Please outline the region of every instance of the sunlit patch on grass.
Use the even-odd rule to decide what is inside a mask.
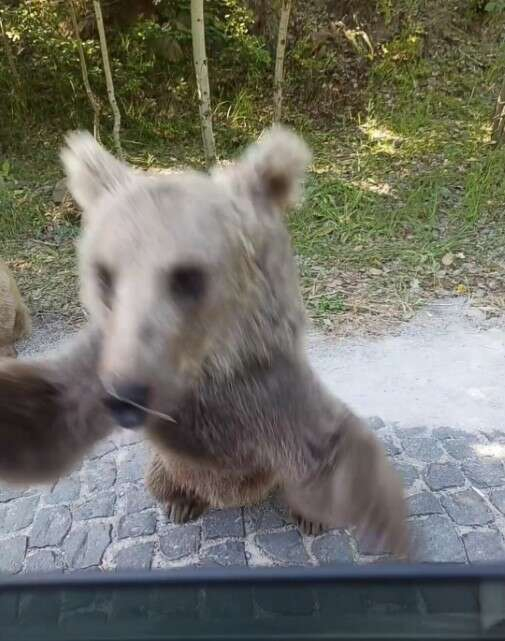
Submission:
[[[360,131],[366,134],[369,140],[373,142],[384,142],[397,143],[403,141],[404,137],[394,132],[383,124],[379,124],[375,118],[369,118],[359,126]]]

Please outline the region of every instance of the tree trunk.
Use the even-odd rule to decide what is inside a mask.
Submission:
[[[288,26],[292,0],[282,0],[280,15],[276,54],[274,78],[274,122],[279,122],[281,119],[283,90],[284,62],[287,37]]]
[[[505,79],[504,79],[497,98],[495,109],[492,121],[491,140],[496,146],[503,144],[505,137]]]
[[[94,116],[94,136],[97,141],[100,142],[99,124],[100,114],[100,104],[90,85],[86,62],[82,42],[80,37],[76,14],[73,0],[69,0],[69,4],[72,22],[79,55],[82,76],[87,96],[93,110]]]
[[[193,54],[199,102],[199,110],[203,144],[206,164],[208,168],[214,163],[216,158],[215,143],[212,125],[212,116],[210,98],[210,92],[208,72],[208,61],[206,56],[205,43],[205,32],[204,21],[203,0],[191,0],[191,24],[192,32]]]
[[[101,7],[100,0],[93,0],[94,9],[95,13],[99,37],[107,89],[109,101],[113,115],[114,122],[113,127],[113,136],[117,154],[121,160],[124,156],[120,139],[121,115],[116,101],[112,75],[109,58],[102,12]]]

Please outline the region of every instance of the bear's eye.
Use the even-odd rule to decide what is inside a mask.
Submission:
[[[96,266],[96,274],[99,288],[103,303],[109,308],[111,307],[111,301],[113,293],[113,277],[112,272],[108,268],[100,264]]]
[[[206,286],[206,276],[203,270],[197,266],[188,265],[186,266],[177,266],[169,273],[169,286],[171,294],[176,298],[182,302],[196,302],[202,298],[205,292]]]

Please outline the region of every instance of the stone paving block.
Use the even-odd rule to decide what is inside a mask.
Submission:
[[[85,472],[84,477],[86,485],[86,497],[97,493],[102,492],[113,487],[116,481],[117,475],[116,463],[114,459],[110,458],[106,458],[102,459],[99,459],[88,465]]]
[[[505,514],[505,488],[500,488],[492,491],[490,495],[490,499],[494,506],[503,514]]]
[[[407,500],[408,512],[409,516],[421,516],[433,514],[443,514],[443,509],[438,498],[431,493],[426,491],[423,491],[408,498]]]
[[[418,437],[414,438],[406,439],[403,442],[406,455],[410,458],[429,463],[440,461],[443,457],[444,453],[439,441],[434,438],[428,437]]]
[[[496,443],[501,444],[505,443],[505,431],[503,430],[495,430],[487,432],[484,434],[491,443]]]
[[[65,506],[41,508],[37,513],[34,520],[29,541],[30,547],[39,547],[56,546],[60,545],[70,529],[72,520],[69,508]]]
[[[451,562],[462,563],[466,562],[466,558],[465,549],[461,540],[458,535],[455,527],[448,517],[440,515],[432,515],[422,520],[411,521],[410,525],[413,547],[414,560],[421,562]]]
[[[401,427],[396,423],[393,424],[395,433],[401,441],[403,445],[408,441],[414,438],[430,437],[430,430],[425,426],[414,426],[410,428],[405,428]]]
[[[473,489],[468,489],[451,495],[442,497],[441,500],[442,504],[451,518],[460,525],[484,525],[492,522],[493,518],[492,514],[482,496]]]
[[[481,441],[481,437],[477,434],[456,428],[448,427],[440,427],[436,428],[432,431],[432,435],[437,438],[442,440],[449,439],[454,439],[459,438],[470,443]]]
[[[366,531],[360,536],[356,535],[355,539],[356,541],[358,554],[361,556],[378,556],[386,558],[392,551],[387,549],[381,539],[379,532],[373,531]]]
[[[49,492],[44,495],[44,499],[47,504],[52,504],[69,503],[78,499],[80,492],[80,483],[78,479],[70,477],[61,479],[57,482]]]
[[[472,531],[463,535],[463,542],[470,562],[475,563],[497,561],[505,561],[505,546],[503,538],[501,534],[495,531]]]
[[[276,509],[273,505],[265,504],[267,505],[244,508],[244,515],[245,529],[247,533],[255,532],[265,530],[277,529],[286,525],[286,521]]]
[[[379,439],[385,451],[388,456],[396,456],[401,453],[401,449],[395,444],[390,436],[383,436],[379,435]]]
[[[146,509],[156,507],[156,501],[144,484],[137,487],[128,488],[126,492],[126,512],[129,514],[142,511]]]
[[[319,564],[323,565],[336,563],[349,562],[353,562],[353,550],[348,535],[344,532],[331,532],[319,536],[314,539],[311,548],[312,555],[316,558]]]
[[[294,522],[289,508],[282,493],[279,490],[272,498],[271,505],[286,523],[292,524]]]
[[[380,417],[376,416],[372,416],[367,419],[367,423],[370,428],[374,431],[377,431],[382,429],[386,427],[385,423]]]
[[[465,483],[465,478],[457,465],[453,463],[433,463],[428,466],[424,473],[424,480],[430,489],[436,491],[443,490],[455,487],[462,487]]]
[[[2,485],[0,488],[0,503],[7,502],[20,497],[24,495],[28,488],[22,488],[18,486],[14,485],[10,486],[11,485]]]
[[[304,546],[301,534],[296,529],[266,534],[260,534],[255,537],[256,544],[275,562],[279,564],[301,565],[308,563],[309,558]]]
[[[9,573],[86,570],[110,565],[121,567],[151,567],[154,558],[157,566],[168,567],[190,564],[213,566],[277,565],[281,566],[320,565],[352,561],[356,554],[356,543],[344,530],[326,532],[318,537],[303,538],[291,523],[286,505],[272,500],[253,507],[207,512],[198,522],[181,526],[169,524],[145,485],[145,472],[150,453],[135,433],[131,442],[116,435],[100,443],[79,471],[52,486],[20,487],[0,484],[0,541],[4,567]],[[409,523],[417,539],[422,535],[423,541],[418,550],[422,561],[459,562],[503,559],[504,544],[501,532],[481,528],[492,523],[494,511],[489,508],[486,498],[474,489],[464,489],[465,483],[483,489],[493,505],[505,515],[505,472],[502,460],[484,451],[475,452],[474,445],[494,443],[492,439],[450,428],[402,428],[373,417],[368,422],[383,442],[408,491],[416,487],[416,493],[408,498]],[[480,528],[459,536],[457,526]],[[366,544],[360,542],[357,554],[367,552]],[[395,608],[386,600],[379,608]],[[505,434],[500,433],[500,442],[505,443]],[[503,524],[498,519],[495,528]],[[205,599],[198,607],[205,607]],[[221,614],[226,617],[226,607]]]
[[[114,433],[111,438],[115,442],[117,446],[121,448],[133,445],[139,445],[145,442],[145,433],[141,430],[135,430],[123,429],[118,432]]]
[[[199,526],[190,524],[178,525],[166,530],[166,533],[162,534],[159,539],[161,551],[167,559],[174,561],[189,556],[197,554],[200,546],[201,530]]]
[[[118,483],[137,483],[144,480],[147,469],[149,458],[148,454],[144,446],[140,445],[141,446],[129,447],[126,453],[120,452],[118,467]]]
[[[108,491],[91,497],[91,498],[74,506],[72,512],[74,519],[78,521],[110,517],[114,515],[116,500],[116,494],[112,491]]]
[[[205,513],[203,517],[203,534],[205,539],[211,539],[231,536],[234,537],[240,537],[244,536],[244,524],[241,508],[232,508],[223,510],[210,510]]]
[[[71,531],[65,540],[62,547],[64,558],[66,563],[70,568],[77,569],[84,569],[99,566],[105,551],[111,541],[111,532],[112,526],[108,524],[96,523],[80,525]]]
[[[122,516],[119,522],[118,533],[118,539],[131,538],[141,536],[153,535],[156,529],[157,517],[156,512],[152,511],[146,511],[138,513]]]
[[[89,458],[92,460],[102,457],[116,450],[117,446],[112,439],[106,439],[95,445],[93,449],[89,455]]]
[[[245,551],[245,547],[243,542],[234,540],[230,540],[225,542],[213,545],[202,550],[200,556],[200,565],[215,567],[219,566],[223,567],[234,566],[247,566]]]
[[[114,562],[117,568],[128,569],[148,569],[151,567],[154,548],[154,544],[149,542],[145,543],[140,543],[131,545],[118,551],[114,558]]]
[[[58,572],[63,570],[64,565],[61,556],[53,551],[49,550],[40,549],[29,553],[27,557],[26,556],[25,570],[30,573],[35,572]]]
[[[471,461],[463,465],[463,470],[465,474],[475,487],[486,488],[497,487],[503,484],[505,477],[505,470],[502,463],[493,459],[482,459],[479,461]]]
[[[400,475],[405,489],[410,489],[415,483],[419,478],[419,473],[416,467],[408,463],[398,462],[394,461],[393,465]]]
[[[23,567],[27,546],[27,542],[28,540],[26,536],[14,536],[16,537],[5,539],[0,539],[0,573],[15,574],[21,571]]]
[[[464,461],[471,459],[478,458],[478,455],[471,440],[460,438],[456,438],[443,441],[443,445],[448,454],[457,460]]]
[[[8,503],[7,510],[2,522],[0,522],[0,530],[6,533],[12,533],[27,528],[33,522],[37,506],[40,500],[39,496],[36,495],[32,496],[22,497]]]

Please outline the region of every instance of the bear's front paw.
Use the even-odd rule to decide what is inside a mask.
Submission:
[[[319,522],[308,519],[299,514],[292,512],[291,514],[294,521],[303,534],[310,536],[316,536],[322,533],[325,528],[323,524]]]
[[[198,518],[203,514],[208,507],[207,503],[195,497],[189,496],[179,496],[181,497],[174,498],[168,503],[166,505],[166,510],[169,517],[175,524],[183,524]]]

